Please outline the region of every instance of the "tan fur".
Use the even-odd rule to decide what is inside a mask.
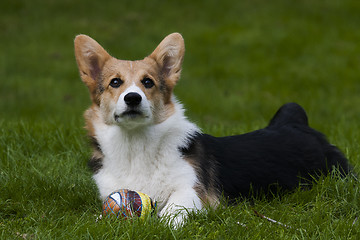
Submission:
[[[130,61],[120,60],[110,56],[95,40],[85,35],[78,35],[75,39],[75,53],[80,75],[82,80],[88,87],[93,105],[89,111],[94,111],[101,103],[104,107],[104,111],[107,111],[106,107],[111,107],[111,102],[116,102],[122,92],[128,87],[134,83],[144,92],[148,100],[152,102],[152,109],[154,117],[154,123],[160,123],[172,115],[174,108],[171,98],[173,89],[180,76],[184,52],[184,42],[182,36],[176,32],[166,37],[158,46],[151,55],[142,60],[134,61]],[[153,79],[156,87],[149,89],[145,89],[141,82],[145,77]],[[120,78],[124,83],[118,88],[111,88],[109,85],[113,78]],[[111,119],[104,119],[106,123],[110,123]],[[86,127],[91,130],[91,125]]]
[[[91,137],[95,137],[95,130],[94,125],[96,122],[100,122],[100,119],[99,108],[97,105],[93,104],[90,108],[85,111],[84,116],[86,126],[85,127],[88,132],[88,136]]]
[[[206,190],[203,185],[199,184],[197,184],[194,188],[200,198],[204,204],[215,208],[219,205],[220,201],[219,199],[220,199],[221,194],[217,192],[213,191],[213,189],[206,191]]]
[[[219,203],[221,195],[221,192],[218,191],[219,188],[216,186],[216,182],[215,181],[216,177],[215,166],[213,166],[209,165],[208,167],[207,165],[208,170],[208,174],[207,178],[211,181],[209,185],[206,189],[203,184],[198,183],[194,186],[194,190],[195,190],[202,201],[203,203],[213,207],[216,207]],[[199,163],[195,157],[193,156],[188,156],[184,159],[189,162],[196,171],[199,172],[201,171],[201,167]],[[196,146],[198,152],[203,152],[203,150],[200,146]]]

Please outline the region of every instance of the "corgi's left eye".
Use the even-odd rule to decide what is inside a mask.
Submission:
[[[114,88],[116,88],[120,87],[120,85],[124,82],[119,78],[115,78],[113,79],[112,79],[109,85]]]
[[[152,79],[148,78],[145,78],[141,81],[145,88],[151,88],[155,85]]]

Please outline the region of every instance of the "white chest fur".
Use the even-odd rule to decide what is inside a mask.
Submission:
[[[191,189],[195,186],[197,179],[195,171],[191,165],[180,156],[179,147],[185,146],[190,136],[199,130],[194,124],[190,122],[184,117],[181,105],[177,103],[175,113],[165,121],[159,124],[129,131],[118,126],[114,125],[99,124],[95,125],[95,133],[104,155],[103,166],[98,173],[93,176],[99,189],[102,200],[115,189],[126,188],[145,193],[158,202],[159,209],[164,207],[172,193],[184,189]]]

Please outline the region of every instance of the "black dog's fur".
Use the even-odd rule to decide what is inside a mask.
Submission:
[[[288,103],[280,108],[266,128],[242,135],[223,137],[215,137],[200,133],[196,134],[187,148],[181,149],[184,156],[198,162],[197,173],[206,191],[214,187],[231,200],[240,196],[245,197],[263,192],[267,193],[282,190],[290,190],[298,187],[300,183],[310,183],[320,175],[329,173],[334,167],[339,169],[342,176],[348,174],[351,168],[346,158],[338,148],[328,143],[325,136],[321,133],[309,127],[307,116],[303,108],[295,103]]]

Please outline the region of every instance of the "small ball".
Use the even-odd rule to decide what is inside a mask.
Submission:
[[[138,217],[143,218],[147,215],[153,213],[156,207],[156,203],[147,195],[143,193],[126,189],[120,189],[111,193],[105,200],[103,204],[103,208],[102,212],[103,216],[113,216],[120,217],[126,219],[134,217]]]

